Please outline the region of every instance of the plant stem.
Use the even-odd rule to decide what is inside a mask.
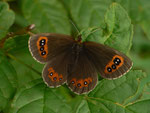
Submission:
[[[8,38],[13,37],[17,35],[21,35],[29,33],[30,34],[32,33],[30,32],[33,28],[34,30],[35,25],[33,24],[30,25],[16,32],[12,32],[8,33],[5,37],[0,40],[0,48],[3,48],[5,42]]]

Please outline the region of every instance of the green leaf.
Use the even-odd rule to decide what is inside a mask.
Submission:
[[[37,29],[38,33],[40,32],[55,32],[59,33],[68,34],[70,33],[70,27],[69,20],[67,16],[67,14],[62,4],[56,0],[22,0],[21,2],[22,8],[22,12],[23,10],[24,15],[29,22],[31,24],[35,24],[36,26],[36,31]]]
[[[4,46],[4,49],[10,53],[16,55],[16,54],[29,53],[28,44],[29,35],[24,35],[20,36],[16,36],[12,38],[7,39]]]
[[[86,28],[82,30],[81,30],[80,34],[82,35],[82,42],[88,41],[92,41],[102,43],[104,43],[105,39],[105,37],[103,35],[103,30],[99,27],[93,27],[89,28]]]
[[[150,39],[150,31],[149,33],[150,25],[150,11],[149,13],[150,7],[150,1],[148,0],[137,0],[139,1],[131,0],[115,0],[116,2],[121,4],[127,11],[129,15],[132,20],[132,23],[136,24],[140,24],[143,30],[149,39]]]
[[[10,113],[28,113],[26,112],[35,113],[70,113],[71,111],[71,107],[65,103],[67,102],[65,95],[62,95],[64,94],[60,92],[62,87],[58,88],[53,88],[55,89],[49,88],[43,83],[43,80],[39,79],[25,85],[24,87],[19,90],[15,97],[11,106],[13,107],[10,109]]]
[[[131,23],[131,21],[127,13],[119,4],[115,3],[113,3],[107,11],[105,15],[105,24],[98,24],[99,21],[94,20],[97,22],[95,25],[98,29],[99,26],[99,28],[97,31],[93,32],[93,27],[87,28],[85,28],[90,26],[85,24],[81,26],[79,24],[80,28],[84,28],[81,32],[82,35],[84,39],[83,38],[83,42],[86,38],[86,41],[93,41],[108,45],[124,53],[130,52],[129,51],[131,47],[133,34],[133,27]],[[91,14],[88,14],[85,19],[84,18],[84,22],[89,23],[85,21],[87,19],[89,19],[89,21],[92,21],[91,16]],[[81,8],[79,11],[87,11],[85,10]],[[83,2],[81,6],[85,4],[86,2]],[[92,4],[91,1],[87,2],[87,3],[91,3],[90,5]],[[77,21],[77,23],[79,23],[82,21],[80,19],[79,22]],[[89,10],[92,10],[92,8],[89,8]],[[76,20],[75,16],[73,19],[75,19]],[[91,26],[94,26],[93,23]],[[73,10],[77,10],[77,7],[76,9]],[[103,20],[102,17],[101,20]]]
[[[127,106],[127,110],[128,108],[131,112],[132,110],[132,113],[149,113],[150,111],[149,107],[150,105],[150,98],[149,100],[145,100],[137,102],[131,105]]]
[[[13,23],[15,18],[14,12],[10,10],[8,4],[4,2],[0,2],[0,39],[4,37],[7,33],[8,30]]]
[[[98,98],[102,98],[106,100],[108,100],[121,104],[127,104],[126,101],[132,101],[132,97],[136,96],[136,94],[141,86],[140,85],[141,82],[140,82],[144,75],[143,75],[142,71],[131,71],[124,76],[118,79],[114,80],[105,80],[105,79],[99,82],[99,84],[97,86],[89,95],[90,96]],[[134,101],[136,101],[135,99]]]
[[[88,104],[91,112],[96,113],[124,113],[124,107],[120,105],[113,102],[101,99],[91,98],[93,99],[89,98],[88,100]]]
[[[141,86],[140,85],[141,80],[143,79],[143,75],[141,71],[131,71],[125,76],[119,79],[110,81],[111,80],[103,80],[97,85],[96,89],[89,94],[89,97],[85,95],[81,96],[72,96],[71,97],[70,92],[66,91],[69,89],[62,86],[58,88],[50,88],[44,85],[44,84],[43,80],[39,79],[33,81],[28,83],[23,87],[19,89],[11,105],[10,113],[24,113],[29,111],[33,113],[48,113],[50,112],[55,113],[59,112],[60,113],[68,113],[72,112],[79,113],[87,113],[91,112],[96,113],[124,113],[125,110],[128,113],[132,113],[132,111],[128,106],[134,105],[134,104],[139,102],[139,98],[133,101],[129,101],[129,103],[124,103],[128,100],[132,100],[132,98],[136,96],[136,94]]]
[[[135,26],[134,32],[133,43],[133,44],[131,52],[132,53],[131,56],[133,63],[135,68],[141,69],[147,73],[149,73],[148,75],[150,74],[150,70],[149,69],[150,65],[149,61],[150,63],[150,40],[147,39],[143,32],[141,27],[140,26],[141,25]]]
[[[15,69],[18,74],[17,75],[19,87],[23,86],[22,85],[27,83],[28,82],[41,77],[42,69],[43,69],[43,65],[42,65],[35,60],[34,60],[29,51],[28,44],[29,35],[21,35],[23,36],[18,36],[11,38],[10,38],[5,42],[5,46],[4,47],[5,51],[7,51],[9,55],[7,55],[12,59],[11,62]],[[9,56],[10,54],[12,57]]]
[[[129,15],[132,20],[133,23],[136,24],[141,20],[141,13],[140,15],[141,6],[139,6],[139,1],[141,0],[139,0],[135,2],[135,0],[116,0],[114,1],[122,5],[122,7],[124,7],[126,11],[127,11]]]
[[[18,81],[19,87],[23,87],[21,86],[24,85],[31,81],[36,79],[41,78],[43,66],[45,66],[40,64],[40,63],[33,59],[33,58],[29,52],[28,50],[27,52],[26,52],[23,54],[18,54],[13,57],[16,59],[12,59],[11,64],[12,62],[12,64],[16,70],[18,74]],[[37,72],[33,71],[34,68]],[[29,66],[31,67],[28,67]]]
[[[107,38],[108,38],[105,43],[106,45],[110,45],[109,46],[114,48],[124,53],[130,52],[129,51],[130,49],[132,44],[133,30],[133,26],[132,26],[130,18],[129,18],[127,13],[119,4],[115,3],[113,3],[107,11],[105,17],[105,21],[107,25],[107,29],[108,31],[107,36],[108,34]]]
[[[9,102],[13,97],[16,91],[17,83],[17,76],[16,72],[13,67],[10,63],[5,57],[5,56],[2,55],[4,54],[1,50],[0,53],[0,111],[4,109],[5,109],[6,105],[8,108],[7,104],[8,106]]]
[[[11,65],[6,57],[1,54],[0,59],[3,63],[0,62],[0,79],[2,75],[2,79],[0,81],[0,112],[2,109],[4,113],[73,113],[140,113],[149,113],[149,102],[150,97],[149,92],[150,92],[148,82],[150,78],[146,76],[146,74],[141,71],[137,70],[132,70],[124,76],[118,79],[114,80],[105,80],[107,79],[100,80],[96,87],[90,94],[84,95],[77,95],[70,91],[69,88],[64,85],[58,88],[53,89],[46,86],[41,78],[40,74],[34,73],[32,67],[40,72],[38,73],[42,72],[43,66],[35,61],[31,56],[28,50],[28,36],[26,35],[24,36],[18,36],[12,39],[8,39],[4,46],[4,50],[7,50],[8,54],[12,55]],[[39,33],[42,32],[55,32],[65,34],[70,34],[70,25],[68,19],[72,19],[80,30],[82,29],[81,33],[84,41],[93,41],[104,44],[108,45],[126,54],[130,51],[133,32],[133,27],[130,18],[127,16],[130,15],[133,21],[132,23],[139,22],[142,26],[144,19],[138,16],[139,12],[135,13],[137,9],[138,3],[135,3],[135,5],[131,5],[129,0],[114,0],[123,5],[121,6],[116,3],[112,4],[109,9],[107,9],[113,0],[52,0],[22,0],[20,1],[15,1],[21,3],[21,7],[24,15],[28,22],[22,20],[22,13],[18,12],[13,6],[15,13],[20,16],[15,24],[23,26],[29,23],[35,23],[36,27],[35,31]],[[143,68],[148,70],[148,63],[149,59],[144,62],[138,59],[134,58],[135,67],[138,64],[144,65]],[[17,92],[15,95],[15,89],[18,84]],[[140,51],[141,48],[139,47],[137,51]],[[17,76],[13,77],[16,73],[17,72]],[[126,10],[126,11],[121,7],[123,6]],[[131,10],[131,6],[135,6]],[[6,81],[5,78],[10,78]],[[135,35],[136,41],[137,39]],[[146,44],[148,45],[148,41]],[[12,69],[8,68],[12,67]],[[14,71],[14,67],[16,71]]]
[[[140,9],[141,19],[140,23],[143,29],[143,30],[149,39],[150,39],[150,31],[149,33],[150,25],[150,11],[149,13],[150,7],[150,1],[148,0],[141,0],[140,3],[140,7],[139,5]]]
[[[73,19],[79,28],[82,29],[90,27],[96,26],[100,27],[103,23],[104,17],[104,15],[108,7],[111,3],[111,0],[78,0],[78,2],[75,0],[70,0],[69,5],[71,15],[73,18]]]

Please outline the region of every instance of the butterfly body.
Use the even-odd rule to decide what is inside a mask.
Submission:
[[[70,89],[74,92],[78,94],[81,94],[89,92],[96,86],[98,80],[98,76],[96,75],[100,74],[103,78],[110,79],[114,79],[120,77],[130,70],[132,66],[132,62],[127,56],[120,52],[114,49],[104,45],[98,43],[92,42],[81,42],[81,37],[79,37],[77,41],[76,39],[75,41],[73,37],[67,35],[57,34],[45,33],[41,33],[43,34],[38,34],[30,37],[29,42],[29,48],[32,55],[36,60],[42,63],[46,64],[43,70],[42,77],[46,84],[50,87],[57,87],[65,83],[67,84]]]

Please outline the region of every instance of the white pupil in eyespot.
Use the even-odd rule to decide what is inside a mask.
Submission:
[[[85,80],[84,84],[87,85],[87,82]]]
[[[53,74],[51,71],[50,75],[52,76]]]

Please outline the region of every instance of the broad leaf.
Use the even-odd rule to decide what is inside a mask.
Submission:
[[[36,26],[36,30],[38,33],[43,32],[54,32],[68,34],[70,33],[70,27],[69,20],[67,16],[67,14],[62,4],[56,0],[24,0],[20,1],[22,6],[22,10],[24,14],[24,15],[29,22],[31,24],[35,24]]]
[[[19,90],[14,99],[12,104],[12,108],[10,109],[10,113],[24,113],[28,112],[33,113],[70,113],[71,111],[71,107],[65,103],[67,102],[67,101],[64,93],[64,96],[60,89],[62,88],[62,87],[55,89],[48,88],[43,82],[43,80],[39,79],[40,80],[36,80],[26,85],[22,88]]]
[[[89,112],[98,113],[124,113],[126,110],[126,113],[132,113],[132,109],[135,109],[135,110],[135,113],[140,113],[137,109],[136,111],[135,106],[140,104],[139,98],[135,101],[133,101],[129,103],[123,104],[127,99],[130,99],[135,96],[140,86],[140,82],[139,79],[143,79],[142,72],[140,71],[131,71],[130,73],[123,77],[117,80],[112,81],[108,80],[102,80],[98,85],[94,91],[89,94],[89,96],[85,95],[80,96],[72,95],[69,90],[63,86],[62,86],[58,88],[49,88],[45,85],[44,84],[43,80],[40,79],[30,82],[20,89],[18,91],[11,105],[10,113],[25,113],[31,111],[29,112],[36,113],[50,113],[48,112],[57,113],[71,113],[91,113]],[[146,100],[145,104],[144,101],[141,106],[143,106],[146,104],[147,108],[148,106],[147,102],[150,100]],[[141,109],[140,106],[139,109]],[[145,110],[148,111],[148,109]]]
[[[133,34],[133,27],[127,13],[119,4],[115,3],[113,3],[107,11],[105,17],[105,21],[107,25],[108,34],[108,38],[105,43],[106,45],[110,45],[109,46],[114,48],[124,53],[130,52],[129,51],[131,47]]]
[[[0,57],[0,78],[0,84],[1,82],[0,91],[0,112],[2,109],[4,113],[134,113],[150,113],[149,108],[150,98],[149,94],[150,90],[149,85],[149,76],[146,76],[146,74],[140,70],[134,70],[134,68],[128,73],[122,77],[118,79],[114,80],[108,80],[104,79],[99,81],[95,89],[88,94],[84,95],[77,95],[70,91],[66,84],[57,88],[50,88],[45,85],[41,77],[42,70],[44,65],[39,64],[34,60],[29,52],[28,47],[28,34],[23,36],[18,36],[12,39],[7,40],[4,47],[4,50],[11,59],[12,66],[3,52],[1,52]],[[24,17],[19,17],[15,24],[22,26],[26,25],[28,23],[32,24],[36,24],[35,32],[39,33],[44,32],[53,32],[65,34],[70,34],[71,28],[69,21],[70,18],[79,29],[82,35],[83,41],[94,41],[100,43],[105,44],[118,50],[126,54],[128,53],[131,47],[132,43],[133,27],[130,20],[129,15],[133,21],[132,23],[139,22],[142,26],[144,19],[141,18],[141,15],[147,15],[147,13],[142,14],[138,12],[134,13],[137,9],[139,3],[136,3],[133,5],[134,1],[124,0],[115,0],[118,3],[112,3],[114,0],[44,0],[22,0],[18,2],[22,10]],[[17,13],[15,14],[20,16],[23,14],[15,12]],[[25,17],[27,20],[20,20]],[[131,5],[135,8],[130,9]],[[16,93],[15,87],[18,88]],[[137,59],[134,62],[136,65]],[[144,63],[137,60],[142,64]],[[148,18],[145,22],[147,23]],[[119,2],[122,6],[118,4]]]
[[[106,1],[102,0],[78,0],[78,2],[75,0],[70,0],[69,4],[68,4],[70,9],[71,17],[72,15],[73,19],[79,28],[81,29],[89,27],[98,26],[98,27],[102,25],[104,20],[104,15],[108,7],[111,3],[111,0],[104,0]]]
[[[14,12],[12,12],[9,8],[8,4],[4,2],[0,2],[0,39],[4,37],[6,35],[8,30],[13,23],[15,18]]]
[[[110,81],[111,80],[104,80],[100,81],[98,85],[97,86],[94,91],[91,92],[89,96],[90,96],[94,97],[93,96],[97,98],[102,98],[108,100],[110,100],[117,103],[122,104],[127,104],[129,102],[134,101],[138,101],[136,100],[132,100],[133,97],[137,95],[137,93],[141,86],[143,89],[143,84],[142,86],[141,81],[144,77],[144,73],[143,75],[142,71],[137,71],[137,70],[135,71],[130,71],[129,73],[122,77],[118,79]],[[140,93],[141,95],[141,92]]]
[[[149,107],[150,105],[150,99],[146,100],[145,100],[134,103],[126,107],[126,109],[130,110],[131,112],[131,113],[135,112],[133,113],[149,113],[150,111]]]
[[[141,26],[141,27],[149,39],[150,39],[150,31],[149,33],[150,25],[150,11],[149,13],[150,7],[150,1],[148,0],[137,0],[139,1],[131,0],[115,0],[116,2],[121,4],[127,11],[129,15],[132,20],[132,23],[136,24],[140,24]]]
[[[17,83],[17,76],[16,72],[13,67],[10,63],[5,57],[3,54],[4,54],[1,50],[0,52],[0,111],[4,109],[5,109],[6,105],[8,107],[9,102],[13,97],[16,91]]]

